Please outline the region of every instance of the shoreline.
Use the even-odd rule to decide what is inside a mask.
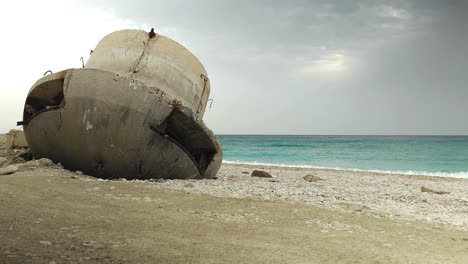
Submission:
[[[412,177],[429,179],[432,178],[448,180],[457,180],[468,181],[468,178],[464,177],[456,177],[436,175],[439,172],[434,172],[434,175],[428,175],[433,172],[425,172],[413,171],[409,171],[406,173],[403,171],[393,171],[375,170],[355,169],[351,168],[347,169],[343,168],[336,168],[315,166],[301,165],[274,164],[264,163],[257,163],[239,162],[227,161],[223,160],[223,165],[228,165],[244,167],[267,168],[280,169],[282,168],[294,170],[316,170],[325,171],[336,172],[363,173],[371,173],[377,175],[381,175],[403,177]],[[464,172],[454,172],[450,174],[466,173]]]
[[[414,171],[397,171],[385,170],[373,169],[365,170],[367,169],[347,168],[340,168],[326,167],[307,165],[297,165],[279,164],[275,164],[256,162],[248,163],[250,162],[243,162],[231,161],[223,160],[223,164],[249,166],[281,168],[285,168],[292,169],[296,168],[301,169],[308,169],[325,170],[345,172],[370,173],[390,175],[401,176],[431,177],[449,179],[457,179],[468,180],[468,172],[463,171],[461,172],[436,172]],[[440,175],[441,174],[445,174],[454,175],[455,176]],[[458,174],[464,174],[461,176],[456,176]]]

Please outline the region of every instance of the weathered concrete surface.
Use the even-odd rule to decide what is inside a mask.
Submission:
[[[154,38],[149,38],[148,32],[140,30],[120,30],[112,33],[104,37],[93,51],[92,55],[86,63],[85,68],[102,70],[116,73],[120,76],[130,77],[137,79],[151,87],[157,87],[161,90],[166,93],[168,98],[176,98],[182,102],[182,104],[193,110],[197,119],[202,119],[210,92],[210,85],[207,73],[200,61],[189,51],[184,47],[178,43],[162,35],[156,34]]]
[[[125,30],[109,34],[97,46],[84,69],[70,69],[48,75],[37,81],[30,90],[25,105],[23,124],[25,133],[35,158],[48,158],[61,163],[70,170],[79,170],[88,174],[104,178],[122,178],[137,179],[160,178],[214,178],[219,169],[222,159],[221,147],[215,136],[204,124],[202,119],[209,94],[209,81],[206,76],[206,72],[196,57],[179,44],[162,36],[148,37],[148,33],[138,30]]]
[[[15,129],[11,129],[6,135],[5,144],[5,148],[9,150],[17,148],[26,148],[28,147],[28,143],[25,136],[24,132],[20,130]]]
[[[155,87],[148,87],[144,83],[124,77],[117,77],[111,72],[89,69],[72,69],[67,71],[64,82],[64,98],[67,104],[64,108],[48,111],[34,117],[25,127],[30,147],[36,158],[46,157],[62,164],[72,170],[80,170],[88,174],[106,178],[137,178],[141,179],[152,178],[210,178],[215,176],[216,172],[209,174],[202,174],[190,154],[165,136],[165,131],[154,131],[164,125],[166,129],[170,124],[162,124],[175,112],[180,112],[161,96],[161,91]],[[215,153],[219,148],[213,134],[203,126],[193,127],[196,123],[193,118],[186,117],[192,121],[192,127],[186,130],[187,134],[196,136],[188,142],[198,143],[203,142],[201,146],[192,147],[202,151],[204,147]],[[183,131],[177,134],[184,138]],[[127,95],[131,88],[131,96]]]

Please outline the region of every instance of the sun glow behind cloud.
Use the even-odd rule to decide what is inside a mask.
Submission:
[[[349,66],[347,63],[347,57],[342,53],[335,52],[337,53],[332,53],[326,54],[314,60],[307,60],[303,59],[303,63],[301,69],[300,67],[300,72],[305,75],[325,75],[338,76],[343,74],[347,71]]]

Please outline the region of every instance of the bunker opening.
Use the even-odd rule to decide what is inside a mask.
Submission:
[[[177,146],[187,154],[195,165],[202,176],[218,151],[212,140],[207,135],[202,127],[191,118],[178,109],[175,109],[164,122],[161,123],[158,127],[150,126],[151,130],[167,139]]]
[[[23,121],[19,121],[16,125],[27,125],[32,119],[41,114],[50,111],[59,109],[65,107],[65,103],[66,104],[63,90],[64,84],[64,74],[60,74],[58,77],[44,82],[40,84],[31,91],[26,100],[23,115]]]

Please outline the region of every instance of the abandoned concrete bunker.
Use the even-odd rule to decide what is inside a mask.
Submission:
[[[37,81],[29,91],[24,107],[23,121],[18,122],[23,127],[27,141],[35,158],[47,158],[60,163],[69,170],[79,170],[87,174],[102,178],[117,178],[138,179],[165,178],[176,179],[214,178],[219,169],[222,159],[222,152],[220,144],[213,133],[205,125],[202,119],[206,108],[210,92],[210,81],[207,73],[197,58],[180,44],[151,30],[149,33],[141,30],[121,30],[105,36],[92,52],[89,59],[82,68],[69,69],[46,75]]]

